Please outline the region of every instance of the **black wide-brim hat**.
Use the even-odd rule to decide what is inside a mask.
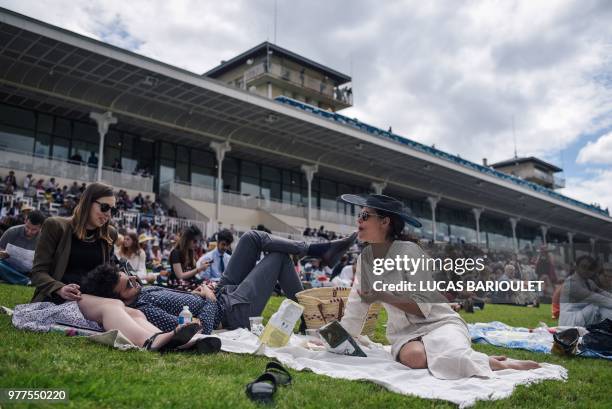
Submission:
[[[352,194],[342,194],[339,199],[347,203],[353,204],[362,207],[368,207],[374,209],[380,210],[397,215],[405,222],[415,227],[419,228],[423,226],[416,218],[412,216],[410,209],[404,207],[404,205],[398,200],[390,196],[374,194],[362,194],[358,195]]]

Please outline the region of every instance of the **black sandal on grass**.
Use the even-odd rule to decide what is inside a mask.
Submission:
[[[245,392],[250,399],[255,402],[265,404],[269,404],[273,402],[273,397],[277,389],[276,377],[269,373],[264,373],[255,380],[247,385]]]
[[[195,344],[189,349],[190,352],[194,352],[198,354],[210,354],[220,352],[222,343],[220,339],[216,337],[204,337],[206,338],[201,338],[197,340]]]
[[[147,350],[151,352],[152,348],[153,343],[158,336],[162,334],[164,334],[164,332],[158,332],[150,337],[144,342],[142,347]]]
[[[274,361],[272,361],[267,364],[265,373],[272,375],[275,379],[277,385],[284,386],[290,385],[292,382],[292,378],[288,371],[280,364]]]
[[[189,323],[182,326],[178,327],[174,329],[174,334],[166,344],[162,345],[159,349],[160,352],[166,352],[174,350],[178,347],[185,344],[190,341],[193,336],[197,334],[202,328],[199,324],[195,323]]]

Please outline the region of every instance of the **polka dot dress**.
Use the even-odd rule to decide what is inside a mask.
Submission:
[[[159,287],[144,287],[138,297],[129,307],[138,309],[144,313],[148,321],[157,327],[162,331],[166,332],[174,330],[178,324],[178,316],[183,309],[183,306],[187,305],[194,317],[199,319],[202,326],[204,334],[209,334],[215,329],[219,327],[223,314],[223,309],[219,303],[208,300],[198,295]]]

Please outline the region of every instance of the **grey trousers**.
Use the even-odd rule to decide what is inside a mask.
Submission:
[[[218,297],[226,310],[222,322],[224,328],[231,329],[242,327],[249,328],[249,317],[261,315],[272,293],[277,282],[287,297],[296,301],[295,294],[303,289],[301,282],[289,254],[305,255],[308,248],[307,242],[294,241],[278,237],[260,231],[249,231],[241,237],[219,282],[221,289]],[[262,251],[266,255],[259,261]]]

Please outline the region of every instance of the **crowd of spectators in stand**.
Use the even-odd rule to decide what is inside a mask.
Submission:
[[[303,237],[317,237],[326,240],[334,240],[342,237],[335,232],[325,229],[325,226],[321,225],[319,229],[307,227],[303,232]]]
[[[82,194],[86,188],[87,183],[74,181],[70,186],[66,185],[60,186],[54,177],[34,179],[33,174],[27,174],[20,183],[16,178],[15,172],[11,170],[2,180],[3,184],[0,189],[4,195],[10,195],[11,199],[6,196],[0,203],[0,234],[8,228],[14,225],[23,223],[23,213],[36,208],[48,215],[71,216]],[[119,189],[116,195],[118,210],[127,211],[135,211],[147,217],[163,216],[178,217],[176,208],[172,207],[166,211],[160,202],[152,200],[149,194],[144,196],[140,193],[132,199],[125,190]]]

